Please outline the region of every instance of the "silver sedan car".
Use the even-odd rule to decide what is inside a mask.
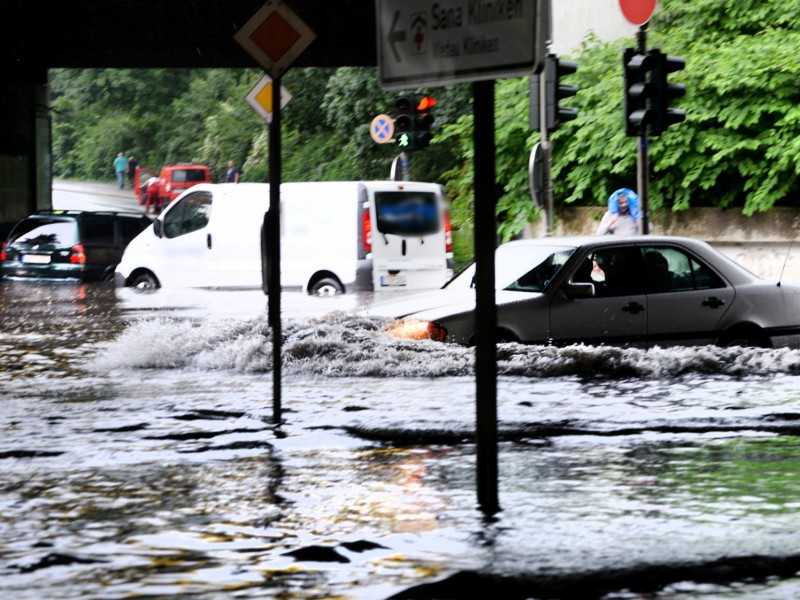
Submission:
[[[763,280],[703,242],[687,238],[648,236],[627,237],[601,236],[574,238],[548,238],[510,242],[496,248],[497,341],[566,345],[579,343],[640,346],[705,345],[775,347],[800,345],[800,284]],[[393,318],[388,331],[400,338],[427,339],[465,344],[474,343],[475,273],[474,263],[438,291],[372,304],[367,310],[369,315]]]

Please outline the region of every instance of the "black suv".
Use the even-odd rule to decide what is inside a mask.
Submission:
[[[39,211],[16,224],[0,250],[0,276],[13,279],[34,278],[58,280],[100,281],[111,281],[126,245],[152,222],[147,216],[135,213],[48,210]]]

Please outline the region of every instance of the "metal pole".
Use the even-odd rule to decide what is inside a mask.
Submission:
[[[540,78],[539,95],[540,99],[539,103],[540,111],[540,141],[543,154],[542,164],[543,168],[544,198],[545,222],[545,236],[549,237],[553,232],[554,214],[553,185],[551,173],[551,165],[552,157],[551,148],[547,126],[547,97],[548,77],[555,77],[555,73],[549,73],[547,67],[543,71]]]
[[[281,101],[280,97],[281,83],[280,77],[272,80],[272,104],[273,110],[269,133],[269,171],[270,195],[269,209],[265,216],[264,228],[266,243],[268,311],[268,322],[272,331],[273,340],[273,419],[276,425],[282,422],[282,395],[281,384],[282,362],[281,294],[280,261],[280,195],[281,173],[281,141],[280,137],[281,121]]]
[[[476,271],[475,277],[476,297],[475,323],[476,337],[475,357],[476,385],[477,496],[479,504],[485,514],[491,515],[499,511],[498,486],[497,411],[496,382],[497,378],[495,272],[494,260],[496,240],[495,210],[496,200],[495,180],[496,176],[494,128],[494,81],[473,82],[474,142],[474,186],[475,198],[474,219]]]
[[[639,232],[646,235],[649,231],[649,174],[648,141],[648,125],[644,125],[642,129],[642,135],[637,138],[637,190],[640,201],[641,217],[639,227]],[[646,39],[646,32],[647,24],[643,24],[637,32],[637,52],[642,55],[647,54]]]

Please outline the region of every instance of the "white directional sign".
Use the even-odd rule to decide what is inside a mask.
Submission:
[[[385,89],[401,89],[428,84],[436,85],[461,81],[473,81],[527,75],[536,70],[539,62],[543,61],[542,44],[536,45],[537,15],[538,0],[376,0],[377,41],[381,86]]]

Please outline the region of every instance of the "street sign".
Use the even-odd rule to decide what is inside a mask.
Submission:
[[[380,144],[392,141],[394,132],[394,121],[390,116],[383,114],[377,116],[372,120],[370,128],[370,134],[373,141]]]
[[[377,42],[381,86],[385,89],[406,89],[419,86],[523,76],[539,70],[539,64],[544,62],[544,44],[537,44],[538,3],[548,0],[526,0],[483,2],[472,0],[452,0],[442,3],[431,0],[376,0]]]
[[[648,22],[656,8],[657,0],[619,0],[620,7],[626,20],[635,25],[640,26]]]
[[[307,48],[317,36],[286,4],[279,0],[269,0],[235,33],[234,38],[273,79],[279,78],[296,58]]]
[[[268,75],[264,75],[257,83],[247,95],[246,100],[255,111],[258,114],[269,124],[272,120],[273,107],[272,104],[272,80]],[[283,109],[288,103],[291,100],[292,96],[284,86],[281,86],[281,104],[280,108]]]

